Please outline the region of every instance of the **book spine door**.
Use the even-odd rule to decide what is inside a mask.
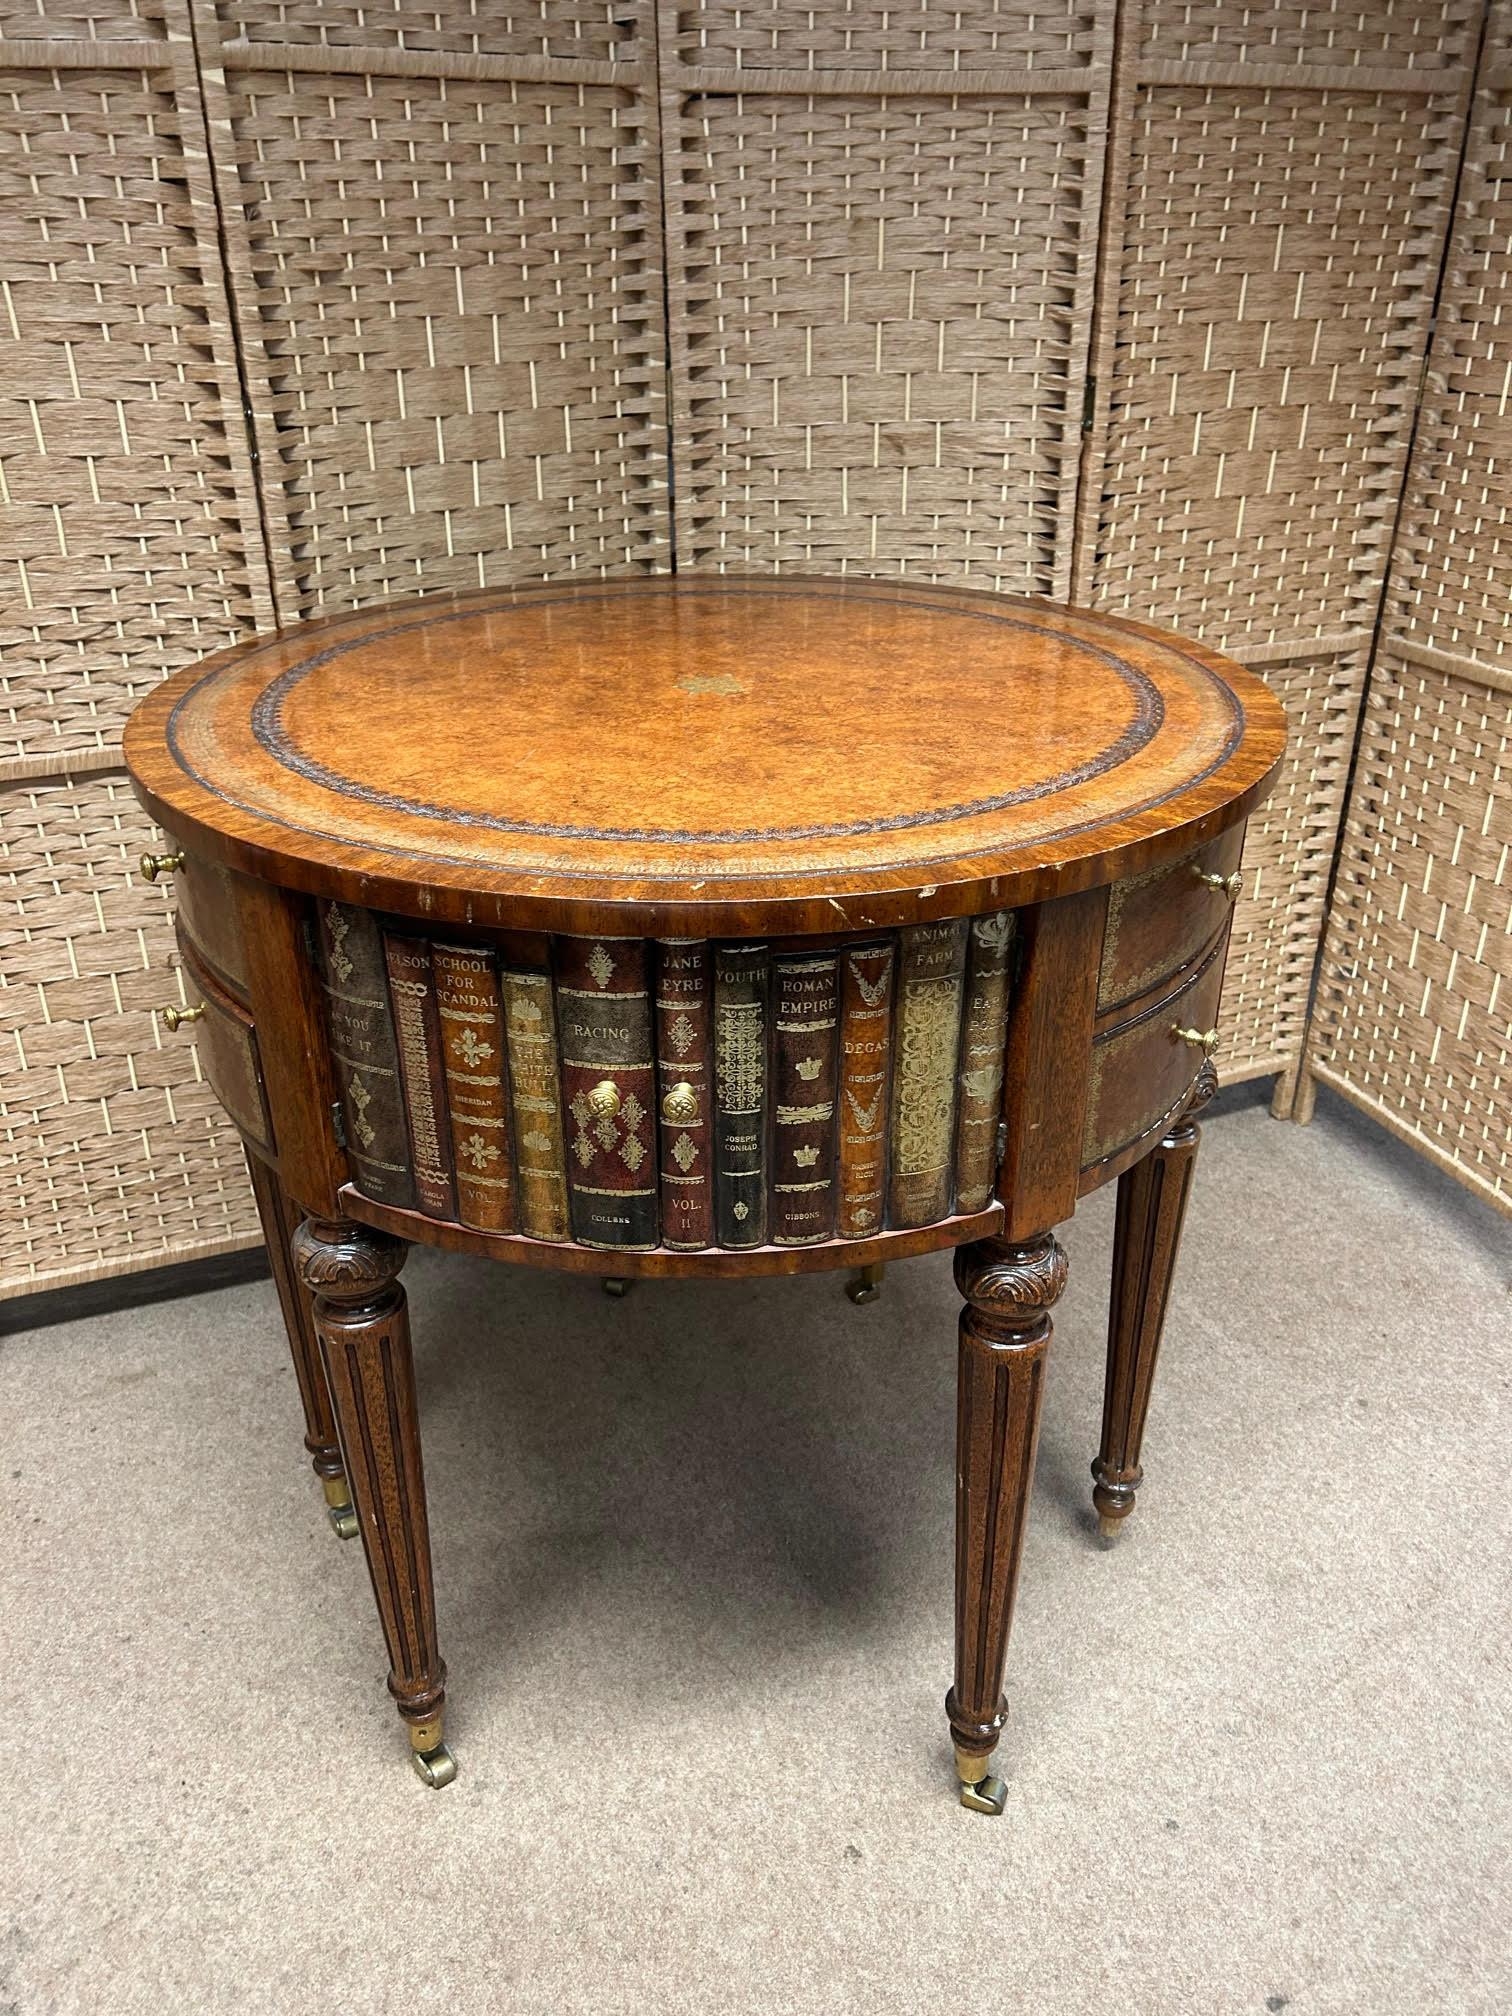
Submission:
[[[839,1015],[837,953],[777,957],[773,964],[774,1110],[769,1237],[775,1245],[809,1245],[833,1238],[835,1222],[834,1169],[836,1046]]]
[[[425,941],[389,932],[383,933],[416,1191],[421,1210],[435,1218],[456,1219],[456,1197],[452,1179],[449,1125],[446,1114],[439,1018],[429,947]]]
[[[887,1179],[888,1098],[890,1089],[896,945],[890,941],[876,945],[844,948],[840,956],[839,1096],[837,1110],[838,1199],[837,1230],[843,1238],[874,1236],[884,1228]]]
[[[647,1251],[658,1244],[658,1193],[654,1119],[655,1090],[647,945],[643,940],[561,938],[556,944],[556,1000],[563,1097],[570,1122],[567,1167],[572,1232],[576,1242],[593,1247]]]
[[[416,1203],[384,954],[378,926],[366,910],[322,900],[317,907],[332,1056],[341,1103],[347,1149],[356,1188],[375,1201],[413,1210]]]
[[[983,1210],[991,1200],[997,1165],[997,1139],[1001,1113],[1014,917],[1010,911],[973,919],[970,929],[961,1050],[955,1164],[955,1210],[962,1213]]]
[[[925,1226],[951,1214],[957,1070],[968,921],[963,920],[905,928],[900,935],[900,971],[893,1087],[888,1223],[897,1228]]]
[[[658,943],[655,1015],[657,1053],[662,1243],[670,1249],[687,1251],[705,1249],[714,1242],[712,1171],[711,1085],[712,953],[707,943],[697,940],[665,940]]]
[[[766,1237],[766,1131],[768,1084],[768,1028],[769,955],[765,944],[719,947],[715,954],[714,1017],[715,1067],[715,1217],[720,1245],[736,1249],[763,1245]]]
[[[509,1232],[515,1225],[513,1151],[509,1122],[502,1009],[498,975],[492,954],[484,948],[433,942],[431,947],[450,1122],[458,1217],[464,1223],[485,1231]]]
[[[530,1237],[560,1243],[568,1238],[568,1211],[553,993],[550,975],[544,971],[508,969],[501,976],[514,1124],[519,1228]]]

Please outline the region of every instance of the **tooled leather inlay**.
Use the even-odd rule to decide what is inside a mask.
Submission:
[[[1117,652],[1076,633],[1025,620],[1012,612],[893,593],[886,598],[888,609],[908,608],[1021,633],[1031,644],[1048,640],[1106,665],[1128,697],[1128,715],[1109,743],[1055,773],[972,798],[852,818],[769,825],[685,826],[535,819],[481,806],[441,804],[419,791],[387,789],[351,776],[301,745],[289,718],[290,704],[313,674],[354,652],[516,607],[505,592],[496,604],[471,597],[462,607],[423,607],[407,619],[376,629],[362,625],[277,674],[251,704],[249,724],[254,741],[278,767],[344,800],[446,826],[559,841],[626,843],[694,850],[722,845],[851,840],[905,830],[948,826],[1067,793],[1126,764],[1157,737],[1165,719],[1165,701],[1151,676]],[[245,675],[248,662],[272,648],[287,648],[287,636],[247,649],[189,686],[170,711],[165,733],[181,769],[220,801],[316,838],[341,836],[232,790],[197,763],[190,752],[186,713],[218,679]],[[1211,776],[1229,760],[1242,740],[1245,710],[1230,686],[1200,659],[1161,640],[1162,653],[1198,675],[1224,715],[1219,743],[1203,765],[1120,808],[1124,816],[1155,808]],[[606,582],[600,595],[578,583],[556,595],[545,589],[530,594],[530,610],[600,599],[624,601],[667,590],[673,583],[659,577],[646,583]],[[763,583],[722,581],[705,589],[677,581],[676,598],[687,606],[705,600],[721,605],[764,595]],[[1036,833],[1041,843],[1077,834],[1101,822],[1082,816]],[[751,863],[726,865],[704,857],[698,870],[713,877],[751,872]],[[408,856],[412,850],[372,839],[373,851]],[[783,863],[781,873],[823,872],[810,864]],[[859,584],[847,584],[846,600],[871,601]],[[642,862],[639,873],[658,872]],[[790,583],[772,585],[791,594]]]

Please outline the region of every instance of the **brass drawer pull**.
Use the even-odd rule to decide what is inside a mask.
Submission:
[[[1242,876],[1237,870],[1225,876],[1203,871],[1194,864],[1193,871],[1199,883],[1225,896],[1231,904],[1236,902],[1242,887]]]
[[[662,1115],[671,1124],[688,1124],[698,1118],[698,1099],[693,1087],[688,1082],[680,1082],[670,1088],[662,1102]]]
[[[597,1119],[612,1119],[619,1113],[621,1106],[621,1094],[612,1080],[606,1079],[594,1086],[588,1094],[587,1101],[590,1110]]]
[[[156,882],[160,875],[174,874],[183,866],[186,858],[183,851],[160,855],[145,853],[140,857],[139,866],[143,878],[150,883]]]
[[[1220,1036],[1218,1029],[1202,1031],[1192,1027],[1183,1027],[1178,1024],[1173,1024],[1172,1029],[1175,1036],[1183,1042],[1202,1051],[1204,1055],[1211,1056],[1219,1046]]]
[[[204,1004],[200,1003],[191,1007],[181,1008],[174,1006],[164,1007],[160,1012],[162,1020],[170,1033],[175,1033],[182,1025],[195,1022],[202,1018],[205,1012]]]

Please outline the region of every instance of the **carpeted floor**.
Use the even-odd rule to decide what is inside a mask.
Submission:
[[[1512,1690],[1509,1686],[1512,1229],[1326,1097],[1311,1130],[1277,1125],[1242,1087],[1209,1124],[1133,1527],[1109,1550],[1094,1538],[1086,1467],[1096,1445],[1111,1198],[1093,1200],[1065,1235],[1074,1271],[1059,1319],[1009,1679],[1008,1812],[994,1821],[958,1808],[940,1703],[948,1680],[955,1300],[945,1256],[896,1266],[876,1307],[853,1309],[834,1275],[748,1286],[644,1285],[617,1304],[586,1282],[416,1254],[410,1265],[457,1784],[428,1793],[407,1766],[359,1548],[331,1537],[311,1478],[271,1287],[258,1284],[12,1335],[0,1347],[0,1666],[8,1692],[0,1798],[0,2016],[77,2012],[501,2012],[501,2016],[900,2012],[1500,2016],[1512,1995]]]

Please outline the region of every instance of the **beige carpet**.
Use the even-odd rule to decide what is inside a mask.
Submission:
[[[941,1708],[948,1663],[954,1298],[945,1257],[898,1265],[877,1307],[852,1309],[834,1276],[740,1288],[648,1284],[617,1305],[588,1283],[417,1254],[411,1262],[443,1646],[451,1667],[456,1785],[428,1793],[406,1765],[359,1549],[331,1538],[309,1473],[271,1287],[246,1286],[9,1337],[0,1349],[0,1649],[8,1699],[0,1796],[0,2016],[190,2012],[922,2012],[1491,2016],[1512,1998],[1509,1227],[1333,1102],[1307,1132],[1275,1124],[1242,1088],[1210,1124],[1133,1528],[1109,1551],[1093,1537],[1087,1465],[1096,1443],[1111,1199],[1095,1200],[1074,1223],[1009,1677],[1008,1812],[995,1821],[957,1807]]]

